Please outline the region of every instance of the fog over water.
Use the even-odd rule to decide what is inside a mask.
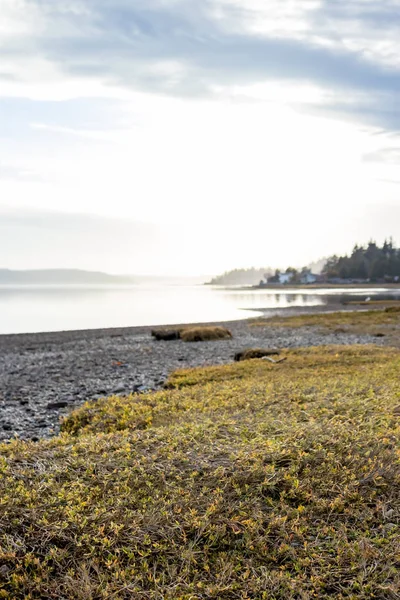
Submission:
[[[262,315],[261,309],[283,309],[289,307],[321,306],[327,303],[327,290],[319,289],[302,290],[296,289],[279,290],[269,289],[257,290],[194,285],[149,285],[130,286],[0,286],[0,333],[21,333],[136,326],[235,320]],[[336,289],[329,291],[329,295],[353,294],[363,296],[385,292],[385,290]]]

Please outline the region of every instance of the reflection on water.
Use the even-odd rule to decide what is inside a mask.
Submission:
[[[283,309],[289,307],[300,307],[324,305],[334,296],[338,302],[342,301],[344,293],[358,298],[372,294],[371,290],[345,289],[329,291],[316,289],[304,290],[289,289],[282,291],[264,289],[246,290],[199,286],[137,285],[139,286],[38,286],[0,287],[0,333],[14,333],[150,325],[231,320],[260,315],[260,309]],[[374,294],[391,293],[384,289],[375,289]]]

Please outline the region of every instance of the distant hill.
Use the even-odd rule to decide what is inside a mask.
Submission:
[[[56,269],[34,270],[18,270],[0,269],[0,284],[5,285],[64,285],[69,284],[73,285],[96,284],[131,284],[135,283],[135,278],[131,276],[116,275],[112,275],[101,272],[95,272],[76,269]]]
[[[260,283],[260,280],[264,280],[266,275],[270,276],[274,272],[268,267],[264,268],[259,268],[237,269],[226,272],[223,274],[214,278],[208,282],[208,285],[256,285]]]
[[[260,268],[256,268],[241,269],[236,269],[226,272],[221,275],[215,277],[206,284],[208,285],[258,285],[261,281],[274,274],[275,270],[270,267]],[[327,261],[327,258],[323,258],[307,266],[307,267],[312,273],[319,274],[321,273]]]

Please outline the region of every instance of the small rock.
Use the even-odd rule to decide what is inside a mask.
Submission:
[[[57,401],[48,403],[47,406],[48,409],[59,409],[67,407],[69,403],[68,402],[63,400],[64,401]]]
[[[0,568],[0,577],[5,578],[8,576],[11,570],[7,565],[2,565]]]
[[[143,393],[149,391],[150,391],[151,388],[150,387],[145,385],[140,385],[142,386],[137,386],[137,390],[139,393]]]
[[[122,384],[117,385],[112,391],[115,394],[122,393],[126,391],[126,386]]]

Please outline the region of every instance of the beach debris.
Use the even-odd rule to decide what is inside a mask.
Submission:
[[[167,341],[176,340],[180,339],[180,329],[167,329],[163,328],[161,329],[155,329],[151,331],[151,335],[157,340],[160,341]]]
[[[262,356],[262,360],[266,360],[274,364],[278,364],[282,362],[287,360],[287,357],[283,357],[277,360],[275,360],[272,358],[268,356],[264,356],[263,358]]]
[[[47,404],[47,409],[58,409],[65,408],[69,405],[68,401],[61,400],[59,401],[51,402]]]
[[[126,364],[118,360],[114,360],[116,361],[113,361],[111,366],[114,368],[124,367],[128,366]]]
[[[236,362],[253,359],[258,359],[271,356],[278,355],[280,354],[280,351],[276,349],[267,349],[255,348],[251,348],[235,353],[234,359]]]

